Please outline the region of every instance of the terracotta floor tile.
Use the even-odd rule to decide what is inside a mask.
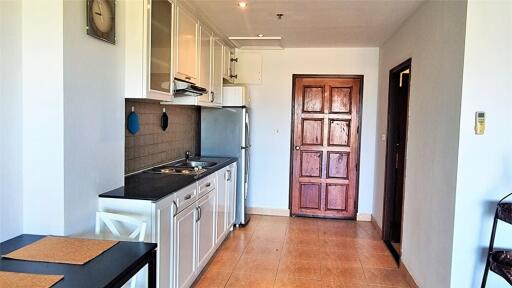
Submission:
[[[282,260],[279,265],[278,276],[286,278],[301,278],[321,280],[322,278],[322,270],[321,266],[318,262],[297,260]]]
[[[311,279],[300,278],[290,277],[284,277],[280,275],[279,274],[274,285],[274,288],[322,288],[323,284],[321,280]]]
[[[310,261],[317,260],[321,260],[321,255],[323,255],[323,249],[319,248],[315,249],[302,247],[289,246],[285,246],[281,255],[282,258],[292,258],[298,260]]]
[[[410,287],[402,276],[400,271],[397,269],[372,268],[371,268],[365,268],[364,270],[368,284],[375,285],[384,285],[394,287]]]
[[[383,268],[398,269],[398,266],[396,262],[392,256],[388,254],[364,254],[364,253],[359,255],[359,258],[363,267],[366,268]]]
[[[244,254],[240,259],[236,266],[236,272],[256,273],[275,274],[277,271],[279,263],[279,258],[266,257],[265,255],[254,256],[246,255]]]
[[[334,268],[332,269],[341,268],[352,267],[361,268],[362,266],[358,255],[350,254],[346,254],[342,255],[338,254],[334,254],[332,255],[325,255],[322,259],[322,263],[323,267],[328,268]]]
[[[394,260],[371,223],[292,217],[253,216],[246,227],[233,230],[208,266],[207,270],[198,281],[195,287],[237,287],[298,287],[347,288],[408,287],[397,268]]]
[[[207,270],[196,283],[193,287],[198,288],[224,288],[229,279],[231,274],[232,273],[227,271],[211,270]]]
[[[229,271],[229,272],[233,271],[241,256],[242,255],[230,253],[225,253],[221,252],[217,253],[209,263],[208,268],[208,270],[216,270]]]
[[[360,267],[330,267],[322,266],[322,280],[329,282],[340,283],[358,283],[366,281],[365,275],[363,269]]]
[[[272,288],[274,284],[275,278],[275,274],[252,273],[235,272],[231,276],[226,286],[228,288]]]

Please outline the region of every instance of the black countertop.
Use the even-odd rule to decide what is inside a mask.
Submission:
[[[125,177],[125,185],[121,187],[99,195],[99,197],[106,198],[132,199],[141,200],[149,200],[155,202],[166,197],[167,196],[178,191],[183,188],[237,161],[237,158],[203,157],[199,158],[194,158],[194,160],[216,162],[217,164],[208,169],[203,173],[199,175],[180,175],[158,174],[143,172],[131,175]]]

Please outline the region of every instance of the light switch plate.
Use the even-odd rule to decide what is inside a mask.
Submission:
[[[478,135],[483,135],[485,132],[485,127],[486,121],[485,112],[481,111],[477,111],[475,114],[475,134]]]

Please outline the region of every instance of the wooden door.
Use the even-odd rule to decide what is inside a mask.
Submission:
[[[362,77],[352,76],[342,77],[328,76],[322,77],[294,76],[293,116],[292,171],[292,182],[291,197],[292,215],[298,215],[337,218],[346,218],[355,219],[357,210],[357,185],[359,154],[359,140],[360,110]]]

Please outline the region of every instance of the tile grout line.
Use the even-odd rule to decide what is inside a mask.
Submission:
[[[244,248],[242,252],[238,258],[234,268],[233,269],[230,273],[228,278],[225,284],[224,283],[224,288],[226,288],[234,272],[234,270],[236,266],[236,264],[238,264],[241,258],[247,249],[250,243],[253,239],[254,235],[254,231],[250,233],[252,234],[251,235],[249,239],[248,243]],[[231,231],[234,232],[234,231],[235,230]]]

